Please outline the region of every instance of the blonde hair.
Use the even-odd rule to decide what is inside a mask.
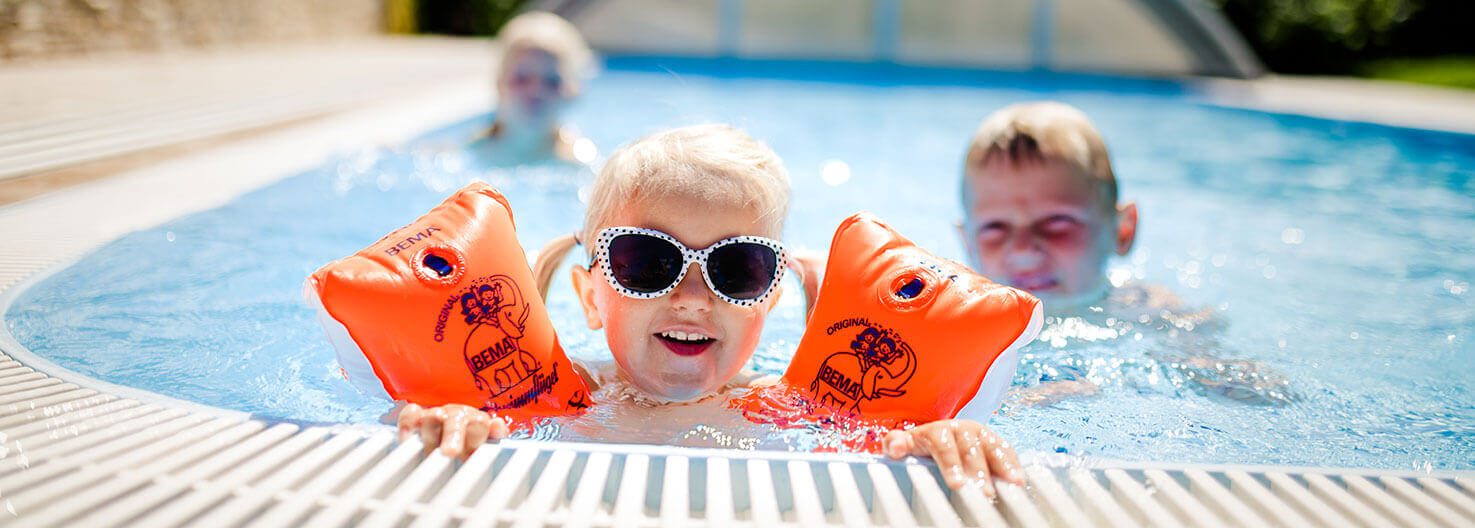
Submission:
[[[1114,205],[1117,199],[1117,185],[1105,143],[1094,125],[1082,111],[1064,103],[1045,101],[1012,105],[990,115],[981,123],[972,140],[966,157],[962,185],[965,212],[969,198],[969,172],[1000,158],[1014,166],[1051,160],[1064,163],[1095,181],[1103,192],[1103,203]]]
[[[542,11],[530,11],[521,14],[508,21],[498,33],[498,40],[505,58],[520,50],[540,50],[553,55],[556,59],[566,92],[570,96],[577,95],[581,83],[593,60],[593,53],[576,27],[566,20],[553,13]],[[502,79],[507,75],[510,62],[502,59],[498,75]]]
[[[641,138],[617,150],[605,164],[592,185],[589,204],[581,233],[585,240],[607,227],[621,206],[670,197],[686,197],[704,202],[747,207],[757,211],[768,229],[766,235],[776,237],[781,233],[788,210],[790,189],[788,174],[780,159],[770,148],[738,129],[727,125],[709,124],[672,129]],[[539,253],[534,271],[539,292],[546,298],[554,273],[567,254],[580,240],[574,235],[568,235],[549,242]]]

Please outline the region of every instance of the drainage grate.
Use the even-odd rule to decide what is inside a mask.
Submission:
[[[448,526],[863,526],[1127,526],[1404,525],[1457,527],[1475,524],[1475,483],[1465,476],[1245,468],[1128,466],[1103,468],[1028,466],[1028,487],[1001,486],[1000,500],[989,501],[978,491],[947,491],[931,463],[877,461],[868,457],[522,441],[489,444],[464,462],[423,454],[418,440],[397,444],[389,431],[274,424],[228,416],[210,416],[162,405],[144,404],[58,383],[44,405],[9,398],[0,411],[6,454],[0,461],[0,500],[13,526]],[[34,392],[6,380],[25,378],[30,369],[8,360],[0,364],[0,398]]]

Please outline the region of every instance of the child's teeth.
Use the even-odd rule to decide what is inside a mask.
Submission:
[[[661,335],[668,338],[681,341],[697,341],[706,339],[706,336],[698,334],[679,331],[668,331],[661,334]]]

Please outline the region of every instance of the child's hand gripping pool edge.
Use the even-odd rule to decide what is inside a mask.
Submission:
[[[1018,456],[1009,443],[984,425],[976,421],[951,419],[935,421],[905,430],[891,430],[883,440],[882,451],[888,458],[900,460],[908,456],[930,456],[937,465],[947,485],[953,489],[977,487],[988,497],[993,498],[998,494],[992,479],[996,477],[1012,484],[1024,486],[1024,476]]]
[[[465,459],[486,441],[506,438],[511,432],[510,422],[506,419],[467,405],[453,404],[428,408],[410,402],[400,409],[398,420],[398,439],[402,442],[417,434],[421,438],[425,453],[429,454],[437,449],[446,457]]]

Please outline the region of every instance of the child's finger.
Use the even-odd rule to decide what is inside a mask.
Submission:
[[[886,436],[883,440],[883,452],[890,458],[898,460],[907,456],[911,453],[914,447],[912,438],[909,432],[901,430],[893,430],[888,432]]]
[[[954,429],[956,442],[960,451],[964,472],[970,485],[976,485],[983,491],[984,495],[991,498],[996,495],[990,473],[990,462],[985,452],[988,447],[977,431],[963,427]]]
[[[481,415],[471,417],[468,421],[465,432],[465,450],[462,454],[465,459],[488,439],[493,420],[483,413],[478,413]]]
[[[440,408],[435,408],[427,411],[421,422],[419,429],[424,451],[427,454],[439,445],[442,434],[442,426],[445,418],[444,411]]]
[[[465,449],[466,441],[467,418],[464,412],[452,412],[447,418],[443,428],[440,450],[442,454],[448,457],[459,457]]]
[[[418,428],[423,417],[423,408],[416,404],[410,403],[401,409],[398,419],[398,440],[401,442],[405,441],[414,430]]]
[[[923,437],[920,442],[938,465],[947,483],[950,488],[957,489],[963,485],[967,479],[965,475],[952,427],[947,426],[929,429],[919,435]]]
[[[990,431],[986,430],[986,444],[985,453],[994,474],[998,475],[1011,483],[1022,486],[1026,484],[1021,463],[1016,452],[1009,443]]]
[[[500,440],[509,436],[511,431],[509,423],[501,417],[495,416],[491,416],[490,426],[488,433],[488,437],[493,440]]]

